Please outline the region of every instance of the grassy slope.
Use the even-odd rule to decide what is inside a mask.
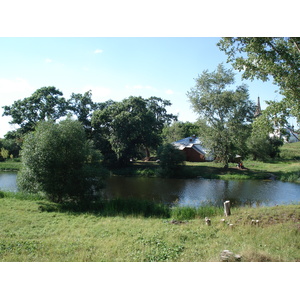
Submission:
[[[54,211],[48,212],[40,209],[41,205],[46,207],[49,203],[44,200],[22,200],[18,195],[11,195],[0,199],[0,261],[133,261],[220,261],[220,251],[227,249],[242,256],[242,261],[300,261],[300,205],[256,208],[244,208],[232,209],[232,216],[228,217],[225,223],[221,222],[222,214],[210,218],[213,226],[206,226],[203,217],[178,224],[172,224],[169,219],[151,218],[145,218],[137,216],[116,217],[100,217],[94,214],[86,213],[70,213]],[[250,226],[251,219],[260,219],[260,226]],[[234,224],[233,228],[228,227],[227,222]]]

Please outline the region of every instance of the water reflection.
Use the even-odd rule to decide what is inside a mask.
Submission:
[[[209,204],[222,207],[225,200],[230,200],[232,205],[237,206],[253,206],[300,203],[300,184],[275,181],[257,181],[253,180],[245,181],[234,181],[199,179],[172,179],[150,178],[118,177],[112,177],[107,180],[106,188],[102,192],[102,196],[108,199],[117,197],[128,198],[132,197],[167,203],[171,205],[176,203],[180,206],[197,206]],[[10,172],[4,172],[0,174],[0,189],[13,191],[17,191],[16,178],[16,173]]]
[[[17,191],[16,176],[16,172],[0,172],[0,190],[8,191],[12,191],[13,192]]]
[[[233,206],[253,206],[283,204],[298,203],[300,200],[300,185],[298,184],[275,181],[257,181],[253,180],[247,181],[235,181],[196,179],[170,179],[148,178],[135,178],[113,177],[108,180],[106,189],[103,192],[103,196],[108,198],[117,197],[134,197],[163,202],[171,204],[175,202],[180,206],[197,206],[209,204],[222,207],[225,200],[230,200]]]

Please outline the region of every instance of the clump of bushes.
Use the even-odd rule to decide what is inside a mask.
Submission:
[[[184,162],[185,158],[183,152],[175,148],[172,144],[165,144],[158,148],[157,154],[159,159],[160,168],[159,171],[159,175],[163,177],[176,177],[180,176]]]
[[[51,121],[45,122],[41,122],[36,128],[34,132],[30,133],[25,137],[22,149],[22,168],[18,176],[18,185],[20,190],[25,192],[34,193],[43,192],[51,201],[59,203],[72,201],[78,203],[91,202],[103,186],[103,181],[107,174],[100,164],[100,156],[93,147],[90,141],[87,140],[85,131],[81,123],[68,118],[60,123],[55,123]]]

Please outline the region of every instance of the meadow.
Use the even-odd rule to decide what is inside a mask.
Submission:
[[[232,208],[230,217],[224,217],[222,209],[213,207],[164,209],[160,208],[149,210],[146,205],[135,205],[135,209],[129,208],[134,206],[132,202],[128,205],[120,204],[120,200],[113,201],[98,211],[94,210],[81,211],[57,205],[48,201],[37,195],[24,195],[20,193],[0,192],[0,261],[5,262],[183,262],[217,262],[221,261],[220,253],[224,250],[228,250],[239,257],[238,261],[247,262],[277,262],[281,261],[290,262],[300,261],[300,205],[249,208],[251,207]],[[211,221],[211,226],[206,225],[205,217],[209,217]],[[253,225],[252,220],[260,220]],[[235,260],[232,256],[228,261]]]

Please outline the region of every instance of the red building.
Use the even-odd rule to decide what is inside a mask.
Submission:
[[[201,141],[195,136],[191,136],[193,137],[188,137],[178,141],[172,143],[176,148],[184,152],[186,159],[186,161],[195,162],[213,161],[213,156],[209,155],[207,150],[202,146]]]

